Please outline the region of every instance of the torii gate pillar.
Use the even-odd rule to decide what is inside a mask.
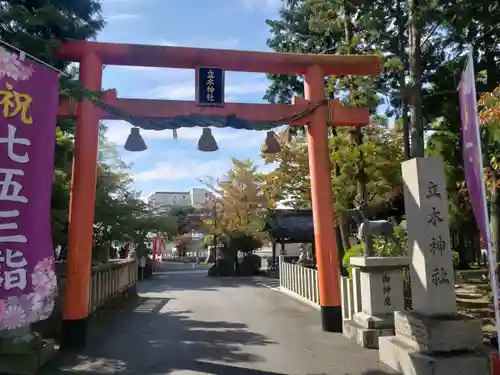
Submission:
[[[89,311],[90,287],[92,264],[93,229],[95,205],[98,149],[100,112],[89,100],[83,99],[79,105],[77,120],[76,124],[69,213],[68,244],[63,313],[63,319],[61,348],[82,348],[86,342]],[[88,53],[82,57],[79,68],[80,80],[83,86],[92,91],[101,91],[102,81],[102,62],[95,53]]]
[[[340,273],[335,232],[335,221],[333,207],[331,176],[331,166],[328,145],[328,138],[327,111],[325,107],[320,107],[315,111],[307,125],[308,151],[314,228],[314,235],[317,258],[319,292],[322,326],[323,330],[331,332],[342,332],[342,313],[339,283]],[[306,101],[316,102],[324,98],[324,73],[318,65],[309,67],[304,77],[304,89]]]

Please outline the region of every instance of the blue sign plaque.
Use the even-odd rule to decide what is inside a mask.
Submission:
[[[198,67],[196,73],[196,101],[198,105],[205,106],[223,106],[225,97],[224,88],[224,70],[220,68],[202,67]]]

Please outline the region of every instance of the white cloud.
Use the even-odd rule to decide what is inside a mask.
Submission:
[[[245,8],[250,11],[259,11],[263,12],[276,11],[278,10],[281,4],[281,0],[241,0],[242,3]]]
[[[153,45],[170,46],[190,47],[199,48],[227,49],[232,49],[237,47],[240,43],[239,39],[232,37],[228,37],[230,38],[219,40],[202,40],[204,39],[193,41],[195,40],[188,40],[183,42],[174,40],[168,40],[162,39],[158,41],[152,43]]]
[[[229,38],[218,42],[215,42],[213,47],[212,47],[209,42],[208,44],[203,47],[205,48],[212,48],[231,49],[235,48],[239,45],[240,41],[236,38]]]
[[[187,179],[194,179],[198,178],[203,180],[209,177],[216,179],[222,177],[232,166],[232,162],[230,158],[206,160],[201,157],[195,158],[184,157],[175,159],[175,155],[170,154],[162,159],[172,160],[173,161],[160,162],[156,163],[152,169],[140,172],[134,174],[134,181],[140,183],[146,183],[154,181],[171,181]],[[276,168],[274,165],[263,165],[258,167],[258,171],[268,172]]]
[[[259,172],[266,173],[272,172],[274,170],[278,167],[278,164],[276,163],[272,163],[270,164],[263,164],[258,166],[258,168]]]
[[[161,99],[184,100],[194,100],[195,95],[195,91],[194,80],[190,82],[170,84],[166,85],[157,87],[151,91],[151,97],[155,99]]]
[[[150,94],[152,98],[159,99],[182,100],[195,100],[195,84],[194,79],[183,82],[160,86],[159,86],[152,90]],[[265,81],[260,81],[256,80],[255,82],[251,82],[239,84],[229,85],[225,87],[226,100],[228,99],[247,94],[251,94],[260,93],[264,94],[265,90],[269,87],[269,83]]]
[[[177,42],[169,40],[166,40],[162,39],[161,41],[157,43],[157,45],[164,46],[179,46],[179,44]]]
[[[187,179],[202,178],[209,176],[216,178],[222,175],[228,171],[231,165],[231,161],[226,159],[224,160],[206,160],[195,158],[190,159],[184,158],[180,158],[182,159],[166,162],[157,163],[152,169],[142,172],[136,173],[134,176],[134,182],[168,181]]]
[[[123,14],[116,14],[105,17],[107,21],[115,21],[126,20],[135,19],[139,18],[139,15],[137,14],[121,13]]]

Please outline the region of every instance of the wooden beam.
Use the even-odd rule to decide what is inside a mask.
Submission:
[[[272,73],[277,74],[304,74],[310,66],[317,65],[321,68],[324,75],[378,75],[381,71],[381,57],[374,55],[340,55],[318,54],[283,53],[255,51],[227,50],[146,45],[90,42],[73,40],[61,45],[55,55],[63,60],[76,61],[81,61],[84,55],[94,53],[101,59],[104,65],[138,66],[189,69],[194,69],[200,66],[216,67],[231,71]]]
[[[192,114],[215,115],[220,115],[224,116],[235,115],[239,118],[247,120],[263,122],[271,122],[283,119],[287,119],[298,114],[316,106],[304,99],[297,99],[295,104],[290,105],[278,104],[257,104],[235,103],[226,103],[224,107],[201,107],[190,101],[135,99],[114,99],[112,94],[105,94],[104,102],[117,108],[124,113],[139,118],[168,118]],[[369,110],[343,107],[339,100],[334,100],[331,106],[332,126],[366,126],[369,122]],[[73,117],[77,115],[79,110],[79,102],[67,102],[60,103],[58,115],[62,117]],[[283,121],[283,125],[302,126],[308,123],[309,115],[297,120],[291,120]],[[104,110],[100,110],[100,120],[118,119]],[[326,102],[317,110],[328,110]]]

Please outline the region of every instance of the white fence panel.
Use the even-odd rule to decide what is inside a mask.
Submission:
[[[287,263],[280,257],[279,268],[280,290],[294,297],[302,300],[316,307],[319,307],[319,290],[317,270],[290,263]]]
[[[315,269],[303,267],[299,265],[285,262],[283,257],[280,257],[279,266],[279,270],[280,290],[283,292],[310,304],[315,307],[319,307],[319,294],[318,273]],[[342,310],[344,319],[352,319],[355,314],[361,311],[361,298],[359,269],[353,269],[353,278],[341,277],[341,288]]]

